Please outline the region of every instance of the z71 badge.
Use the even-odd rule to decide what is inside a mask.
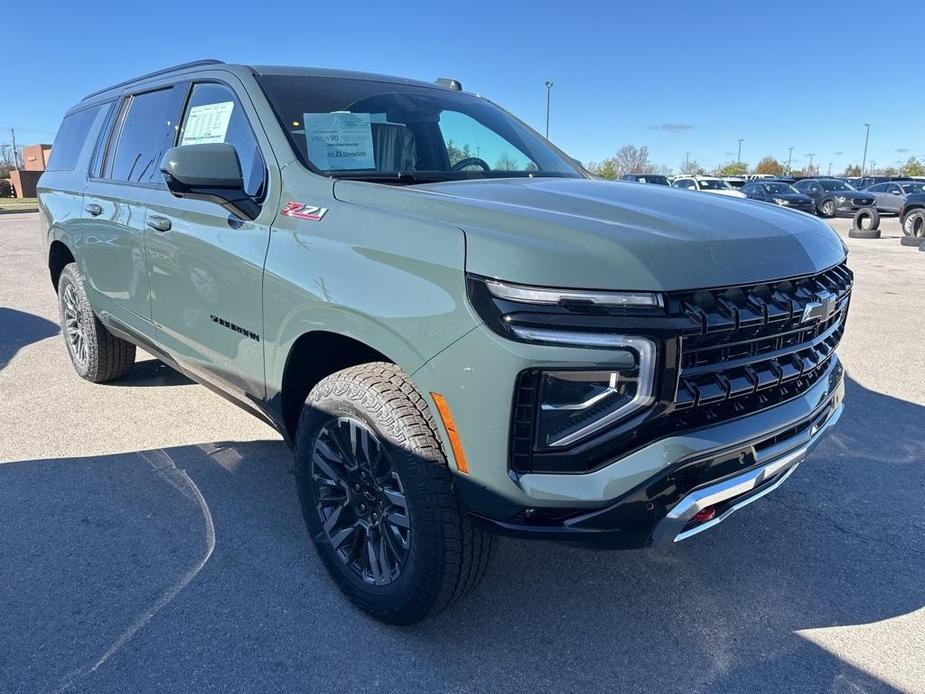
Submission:
[[[289,201],[281,211],[281,215],[313,221],[321,221],[327,212],[327,208]]]

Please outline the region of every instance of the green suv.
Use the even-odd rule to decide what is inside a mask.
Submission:
[[[164,70],[91,94],[65,116],[39,194],[50,277],[59,297],[64,340],[78,375],[95,383],[121,378],[133,367],[136,345],[273,425],[294,450],[298,490],[310,538],[337,585],[362,609],[384,622],[409,623],[445,608],[474,588],[486,570],[496,534],[622,549],[676,542],[705,530],[783,482],[842,413],[843,374],[835,349],[843,333],[852,283],[844,245],[822,221],[786,209],[661,187],[597,180],[517,118],[450,79],[432,83],[330,70],[234,65],[204,61]]]

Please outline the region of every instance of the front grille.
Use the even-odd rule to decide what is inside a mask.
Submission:
[[[675,293],[669,295],[669,310],[674,316],[686,318],[688,325],[682,332],[679,377],[672,408],[686,424],[693,425],[698,420],[712,421],[762,409],[804,392],[826,372],[844,330],[853,279],[852,272],[843,264],[818,274],[760,284]]]

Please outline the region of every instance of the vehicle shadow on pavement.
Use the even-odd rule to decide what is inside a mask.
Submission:
[[[6,307],[0,306],[0,370],[6,367],[19,350],[31,344],[55,335],[60,332],[58,325],[42,317],[29,313]]]
[[[141,361],[136,361],[129,374],[107,385],[115,386],[138,387],[154,387],[188,385],[193,384],[194,381],[156,358],[152,358]]]
[[[297,502],[290,452],[278,441],[206,444],[87,458],[34,460],[0,464],[0,606],[0,691],[196,691],[200,690],[451,691],[629,690],[668,691],[889,691],[889,684],[795,632],[802,630],[871,623],[911,613],[925,605],[921,578],[925,573],[925,512],[920,501],[925,482],[924,407],[875,393],[849,380],[846,411],[838,428],[779,490],[696,539],[668,549],[606,553],[502,539],[482,587],[467,600],[428,622],[402,629],[375,623],[350,606],[331,582],[310,547]]]

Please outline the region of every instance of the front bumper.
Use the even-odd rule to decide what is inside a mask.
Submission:
[[[714,526],[733,513],[775,489],[786,480],[840,418],[843,408],[844,385],[840,365],[832,374],[834,386],[819,405],[803,418],[787,423],[787,430],[765,433],[749,440],[687,456],[605,506],[591,511],[576,511],[565,507],[557,509],[521,509],[512,517],[504,520],[484,514],[503,510],[503,505],[486,506],[486,497],[466,483],[458,487],[462,502],[482,525],[500,534],[535,539],[573,542],[603,549],[626,549],[682,541]]]

